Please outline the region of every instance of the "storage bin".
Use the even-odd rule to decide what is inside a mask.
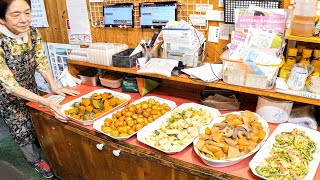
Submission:
[[[123,67],[130,68],[136,65],[136,60],[141,57],[142,57],[142,52],[140,52],[131,56],[129,55],[135,50],[132,48],[125,50],[114,55],[112,57],[113,66],[119,67]]]
[[[291,101],[283,100],[272,98],[259,96],[256,109],[256,113],[258,114],[268,122],[273,123],[282,123],[286,122],[289,118],[293,106],[293,102]]]
[[[117,88],[121,87],[123,78],[122,77],[120,74],[106,74],[99,76],[99,77],[101,85],[112,88]]]
[[[226,51],[220,57],[223,62],[223,80],[225,83],[230,84],[249,87],[263,89],[272,89],[274,86],[279,69],[282,65],[259,65],[252,63],[247,62],[237,61],[230,60],[227,58],[229,53],[230,52]]]
[[[99,69],[94,68],[91,68],[87,69],[83,71],[79,72],[78,76],[79,76],[82,81],[81,85],[82,84],[83,84],[91,86],[97,86],[98,82],[98,78],[101,73],[101,70]]]
[[[241,103],[237,101],[238,102],[220,102],[206,101],[205,99],[211,95],[213,96],[216,94],[218,94],[227,97],[235,96],[238,101],[238,93],[232,92],[234,91],[224,90],[202,90],[200,96],[201,103],[204,105],[215,108],[221,110],[239,110],[240,108]]]

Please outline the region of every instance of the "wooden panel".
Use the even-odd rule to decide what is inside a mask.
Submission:
[[[49,0],[45,0],[45,8],[46,6],[49,28],[39,28],[40,32],[42,35],[44,42],[68,43],[68,39],[66,27],[65,22],[68,17],[67,13],[66,2],[65,0],[57,0],[53,1]],[[141,39],[151,38],[154,32],[158,32],[161,30],[142,29],[136,28],[132,29],[108,28],[97,28],[91,27],[91,30],[93,42],[113,42],[126,43],[129,47],[133,48],[137,46]],[[208,46],[206,46],[206,53],[208,56],[207,60],[212,62],[220,56],[212,49],[214,48],[220,53],[222,52],[222,48],[226,46],[229,41],[224,41],[220,40],[219,43],[208,43]],[[214,5],[214,9],[218,9],[218,1],[209,0]],[[218,23],[211,21],[209,25],[218,25]],[[202,0],[203,4],[207,1]],[[207,33],[205,30],[205,34],[207,38]],[[193,4],[189,4],[189,6],[193,6]],[[198,2],[197,0],[193,2]]]
[[[97,177],[94,179],[112,179],[113,171],[112,162],[108,160],[113,156],[110,152],[110,150],[100,151],[95,147],[97,143],[102,143],[103,141],[91,135],[78,130],[54,120],[54,116],[43,116],[42,113],[35,112],[30,114],[36,131],[36,133],[42,148],[45,153],[46,157],[54,171],[56,175],[64,179],[90,179],[93,177]]]

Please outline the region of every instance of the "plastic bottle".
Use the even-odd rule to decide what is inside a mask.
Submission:
[[[311,63],[311,64],[315,69],[315,71],[320,71],[320,50],[314,50],[314,56],[313,54],[314,58]]]
[[[288,51],[288,57],[284,65],[281,67],[279,77],[285,79],[285,81],[287,81],[290,75],[291,69],[296,63],[296,58],[298,49],[294,48],[289,48]]]
[[[300,64],[307,65],[311,64],[310,63],[310,58],[312,54],[312,51],[314,50],[310,49],[304,49],[303,51],[302,58],[300,62]]]
[[[302,54],[304,49],[306,49],[306,46],[298,45],[297,46],[298,51],[297,55],[297,59],[296,57],[298,63],[299,61],[300,63],[300,61],[302,58]]]
[[[296,4],[291,24],[291,34],[297,36],[312,37],[313,35],[315,23],[316,10],[317,0],[296,0]]]

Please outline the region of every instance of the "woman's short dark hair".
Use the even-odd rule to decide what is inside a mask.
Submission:
[[[0,19],[5,19],[5,15],[9,6],[16,0],[0,0]],[[23,0],[28,3],[31,8],[31,4],[30,0]]]

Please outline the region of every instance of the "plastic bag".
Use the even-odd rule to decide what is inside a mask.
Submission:
[[[152,58],[146,63],[144,67],[137,71],[138,73],[145,74],[157,74],[162,75],[167,77],[171,77],[171,73],[174,67],[178,66],[178,62],[177,60],[173,60],[156,58]]]
[[[144,96],[151,91],[156,88],[159,84],[159,83],[155,81],[150,79],[140,78],[136,78],[138,86],[139,92],[142,97]]]

